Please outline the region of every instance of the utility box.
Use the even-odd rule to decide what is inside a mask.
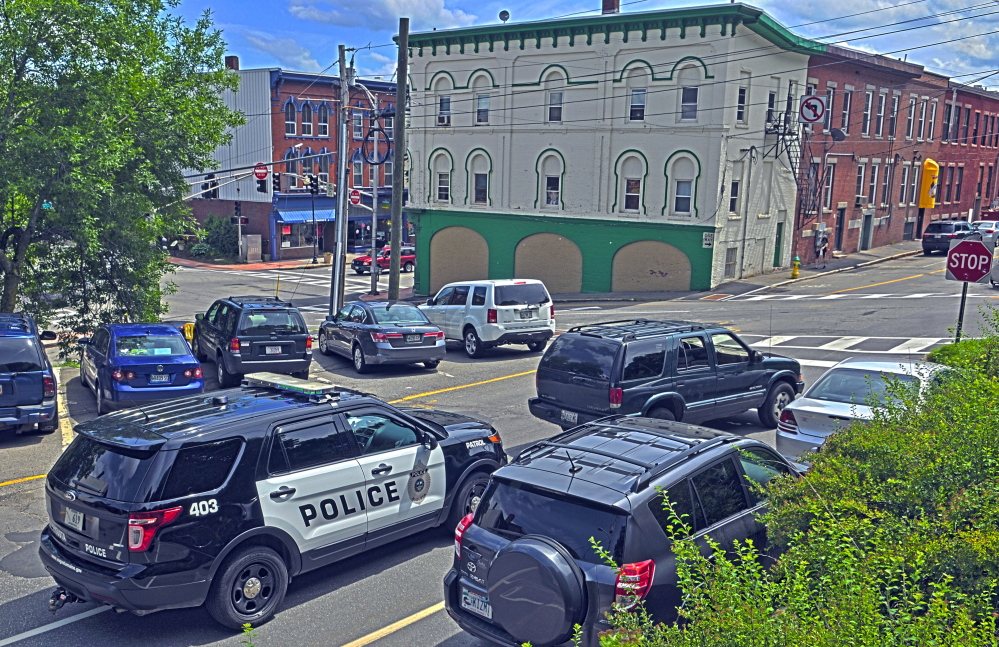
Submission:
[[[242,260],[249,262],[260,262],[262,257],[262,246],[261,235],[244,235],[242,241],[242,247],[243,253]]]

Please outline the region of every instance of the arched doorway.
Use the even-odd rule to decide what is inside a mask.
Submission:
[[[529,278],[543,281],[550,293],[577,293],[581,291],[582,269],[582,255],[577,245],[567,238],[551,233],[538,233],[522,239],[518,244],[515,251],[515,278]]]
[[[480,280],[488,278],[488,259],[489,253],[488,244],[482,236],[473,230],[465,227],[454,226],[445,228],[437,232],[430,241],[430,289],[434,293],[447,283],[465,280]]]
[[[686,254],[676,247],[660,241],[645,240],[631,243],[620,248],[614,256],[612,270],[612,292],[638,291],[690,291],[691,271],[690,262]]]

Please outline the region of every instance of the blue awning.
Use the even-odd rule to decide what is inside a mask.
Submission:
[[[287,223],[311,223],[313,219],[313,213],[311,209],[309,210],[296,210],[292,211],[286,210],[277,210],[278,220]],[[315,222],[327,222],[335,220],[334,210],[330,209],[315,209]]]

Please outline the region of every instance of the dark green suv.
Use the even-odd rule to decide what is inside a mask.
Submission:
[[[574,327],[557,338],[542,358],[536,376],[537,397],[529,400],[530,411],[537,417],[567,428],[613,414],[636,414],[665,420],[702,421],[728,416],[756,408],[763,426],[775,428],[784,407],[804,388],[798,360],[754,351],[736,334],[722,326],[676,321],[629,320]]]

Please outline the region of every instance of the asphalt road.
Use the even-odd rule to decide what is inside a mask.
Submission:
[[[559,329],[601,321],[632,318],[664,318],[725,323],[759,348],[801,359],[806,383],[812,383],[828,366],[847,357],[914,358],[951,336],[957,315],[961,284],[943,280],[943,258],[916,256],[728,299],[718,293],[738,293],[738,286],[725,286],[714,294],[696,293],[675,301],[636,303],[599,301],[558,304]],[[483,646],[461,632],[437,606],[442,598],[442,580],[453,555],[450,529],[430,531],[295,579],[278,617],[260,629],[255,645],[318,644],[345,647],[410,645]],[[145,644],[180,645],[238,644],[239,639],[219,628],[202,609],[168,611],[141,617],[105,611],[95,605],[74,605],[52,617],[46,604],[53,585],[36,558],[38,533],[45,523],[41,478],[63,449],[62,433],[45,436],[0,436],[0,647],[21,636],[16,645],[131,645],[139,636]],[[483,360],[469,360],[456,344],[436,371],[413,367],[387,367],[359,377],[346,359],[318,356],[312,376],[373,393],[385,400],[470,414],[488,420],[500,431],[509,454],[559,430],[530,416],[525,401],[534,394],[533,372],[541,355],[516,346],[493,349]],[[189,319],[194,312],[202,311],[219,295],[273,291],[275,282],[268,272],[264,276],[183,270],[172,278],[178,285],[169,318]],[[314,308],[305,312],[311,326],[323,318],[327,290],[316,284],[329,273],[313,270],[302,275],[294,301]],[[81,387],[76,369],[63,369],[62,382],[72,423],[94,416],[94,396]],[[754,411],[708,425],[773,443],[774,431],[761,426]],[[969,290],[965,330],[975,335],[984,317],[979,309],[999,297],[989,286],[972,285]],[[295,279],[282,278],[282,297],[295,290]]]

